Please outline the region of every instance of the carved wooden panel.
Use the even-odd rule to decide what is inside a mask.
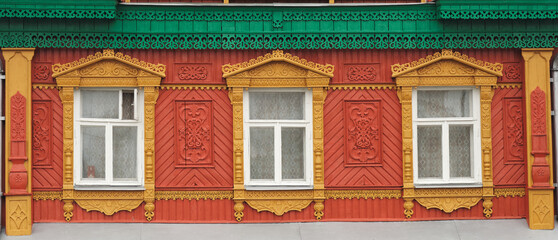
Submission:
[[[213,167],[213,153],[212,149],[213,143],[213,112],[212,101],[203,100],[199,101],[190,100],[186,101],[178,100],[175,103],[175,163],[177,167]]]
[[[401,186],[402,182],[402,170],[401,107],[395,90],[329,90],[324,107],[324,159],[325,183],[326,187],[342,187]],[[378,133],[378,140],[374,139],[369,143],[378,144],[378,160],[370,160],[365,164],[353,164],[358,160],[352,160],[346,164],[349,152],[354,146],[347,146],[347,144],[354,144],[355,140],[349,140],[351,131],[350,116],[344,108],[348,106],[342,104],[346,101],[351,106],[361,109],[366,106],[379,108],[377,122],[372,124],[373,128],[382,129]]]
[[[507,148],[505,157],[506,163],[517,162],[523,163],[524,159],[525,147],[524,135],[523,120],[523,104],[521,98],[516,97],[514,98],[504,98],[504,113],[503,111],[504,119],[504,137],[505,147]]]
[[[32,64],[32,82],[35,83],[53,83],[51,67],[52,66],[52,62],[38,62]]]
[[[227,90],[180,90],[160,89],[155,111],[155,182],[158,189],[172,188],[173,189],[228,188],[232,187],[233,173],[232,164],[232,109]],[[191,168],[183,166],[192,166],[194,157],[187,161],[180,161],[181,165],[177,165],[177,157],[188,141],[185,137],[181,144],[177,141],[181,126],[177,124],[177,106],[184,106],[185,114],[193,114],[181,121],[191,121],[206,129],[198,133],[205,133],[197,136],[206,136],[213,135],[213,140],[201,139],[190,139],[189,143],[207,145],[203,152],[200,147],[191,151],[186,150],[186,154],[201,154],[210,149],[208,154],[212,154],[212,158],[204,157],[197,167]],[[203,118],[207,120],[201,121],[202,115],[198,108],[213,109],[209,116]],[[212,165],[208,165],[210,159]],[[200,115],[192,117],[199,113]]]
[[[169,76],[167,80],[168,83],[187,84],[191,84],[195,83],[198,84],[202,84],[215,83],[216,80],[213,79],[214,74],[213,73],[212,64],[204,63],[175,63],[172,72]]]
[[[526,142],[524,130],[525,121],[523,107],[523,88],[499,88],[494,90],[494,94],[491,111],[492,119],[492,153],[494,184],[497,186],[515,186],[524,185],[525,181],[525,170]]]
[[[361,63],[357,64],[345,64],[343,67],[343,78],[345,83],[369,83],[376,82],[380,81],[379,71],[380,65],[376,63],[364,64]]]
[[[32,160],[33,164],[32,181],[32,186],[33,190],[44,190],[61,189],[62,185],[62,156],[63,140],[62,114],[63,110],[57,89],[33,89],[32,94],[32,118],[33,122],[32,141]],[[46,136],[51,136],[45,143]],[[40,125],[40,128],[35,127]],[[46,131],[50,132],[47,135]]]
[[[38,168],[43,167],[52,167],[52,133],[53,129],[52,122],[52,100],[34,100],[32,104],[32,160],[33,166]]]
[[[376,165],[381,163],[381,135],[381,102],[378,100],[346,100],[344,103],[345,122],[344,123],[346,131],[345,136],[345,166],[367,166]]]

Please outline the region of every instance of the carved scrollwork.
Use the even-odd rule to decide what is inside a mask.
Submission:
[[[74,200],[79,206],[87,211],[98,211],[103,213],[106,215],[112,215],[119,211],[131,211],[139,206],[144,200],[110,200],[104,199],[102,200]]]
[[[255,209],[259,212],[264,211],[268,211],[273,213],[278,216],[280,216],[289,211],[301,211],[312,203],[312,200],[246,200],[246,203],[251,207]]]
[[[460,208],[465,208],[469,209],[474,206],[480,201],[482,197],[434,197],[432,198],[416,198],[415,200],[424,207],[428,209],[435,208],[439,209],[447,213],[450,213]]]

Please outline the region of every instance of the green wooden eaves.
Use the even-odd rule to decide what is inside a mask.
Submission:
[[[554,19],[558,18],[558,0],[469,0],[465,1],[449,0],[437,0],[436,3],[440,18],[445,19]]]
[[[78,19],[106,19],[115,18],[116,14],[116,6],[119,0],[20,0],[0,0],[0,18],[55,18]]]

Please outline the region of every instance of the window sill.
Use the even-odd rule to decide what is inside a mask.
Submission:
[[[293,190],[312,190],[313,188],[313,186],[284,186],[286,185],[280,186],[259,186],[249,185],[245,185],[245,189],[249,191],[254,191],[281,190],[286,190],[284,191]]]
[[[482,183],[416,183],[414,184],[415,188],[478,188],[483,186]]]
[[[74,190],[81,191],[144,191],[146,187],[140,186],[74,186]]]

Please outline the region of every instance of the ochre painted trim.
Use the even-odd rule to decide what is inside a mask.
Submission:
[[[451,50],[442,50],[442,51],[410,63],[392,65],[392,76],[396,78],[396,84],[399,88],[398,94],[402,107],[403,173],[403,185],[404,213],[407,218],[411,218],[413,214],[414,200],[426,208],[436,208],[448,213],[460,208],[470,208],[483,199],[483,212],[486,218],[490,218],[492,214],[492,199],[494,195],[493,189],[492,162],[491,106],[494,88],[497,87],[497,78],[501,76],[503,65],[499,63],[490,63],[475,59]],[[482,188],[426,188],[418,189],[414,188],[413,167],[412,100],[412,89],[419,86],[475,86],[480,88],[481,148],[482,154]]]
[[[182,90],[186,89],[191,90],[195,90],[199,89],[204,90],[220,90],[227,89],[227,86],[222,84],[218,85],[161,85],[160,89],[166,89],[164,90],[170,89],[175,90],[177,89]]]
[[[325,190],[325,197],[328,199],[382,199],[386,198],[389,199],[393,198],[397,199],[401,198],[402,194],[401,195],[401,190]]]
[[[334,84],[336,85],[331,85],[326,89],[335,90],[355,90],[353,89],[360,90],[366,90],[370,89],[374,90],[379,89],[395,89],[397,85],[393,84]]]
[[[184,199],[191,200],[199,200],[201,199],[206,200],[211,199],[209,200],[228,199],[233,199],[233,191],[196,191],[155,191],[155,199],[158,200],[186,200]]]
[[[37,191],[33,192],[33,200],[62,200],[62,192],[60,191]]]
[[[294,210],[299,211],[309,205],[314,200],[314,215],[319,221],[323,215],[325,195],[324,189],[323,126],[323,107],[330,79],[333,75],[334,66],[329,64],[324,65],[311,62],[281,51],[277,50],[249,61],[233,65],[229,64],[222,65],[223,76],[226,80],[233,109],[233,134],[234,188],[234,215],[237,221],[241,221],[244,215],[244,202],[258,211],[271,211],[277,215],[281,215],[288,211]],[[299,191],[294,190],[280,191],[247,191],[244,187],[244,171],[243,120],[243,94],[244,88],[253,88],[256,87],[264,87],[297,88],[306,87],[312,89],[313,135],[313,190]]]
[[[524,197],[525,195],[525,188],[496,188],[495,187],[494,192],[495,197]]]
[[[144,202],[145,216],[147,220],[151,221],[154,215],[155,187],[154,168],[155,105],[159,93],[158,88],[165,71],[165,65],[147,63],[123,54],[108,49],[70,63],[53,65],[53,70],[57,85],[59,89],[63,107],[63,150],[63,186],[64,216],[68,222],[73,216],[73,201],[88,211],[94,210],[102,212],[107,215],[111,215],[120,210],[130,211]],[[144,191],[79,191],[73,189],[73,163],[74,145],[73,133],[74,89],[78,87],[122,87],[124,86],[144,88],[144,96]]]
[[[58,86],[55,84],[32,84],[32,88],[35,89],[58,89]]]
[[[523,86],[523,84],[519,83],[498,83],[497,86],[497,88],[522,88]]]

